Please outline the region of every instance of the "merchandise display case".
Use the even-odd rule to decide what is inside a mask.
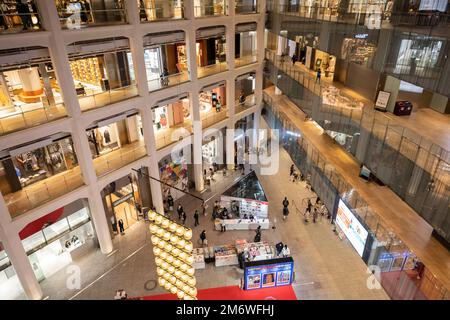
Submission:
[[[70,66],[74,80],[100,87],[101,87],[102,76],[101,71],[99,65],[99,60],[97,56],[92,58],[88,58],[70,61]]]
[[[193,254],[194,262],[193,267],[196,269],[203,269],[206,267],[205,262],[205,251],[208,251],[208,248],[196,248],[193,250]]]
[[[216,267],[225,266],[238,265],[238,259],[237,252],[235,246],[231,245],[224,245],[220,246],[214,246],[215,264]]]

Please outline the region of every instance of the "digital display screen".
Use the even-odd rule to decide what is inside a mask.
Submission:
[[[293,278],[293,262],[285,262],[276,264],[255,266],[246,267],[244,274],[244,290],[250,290],[264,288],[274,287],[278,286],[291,285]]]
[[[342,231],[343,231],[347,238],[356,250],[361,257],[362,257],[368,235],[368,232],[354,215],[351,211],[342,200],[339,200],[338,209],[336,217],[336,223]]]

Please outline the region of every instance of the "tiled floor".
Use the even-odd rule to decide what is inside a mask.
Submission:
[[[368,289],[366,285],[367,277],[365,264],[347,241],[340,241],[333,232],[329,222],[325,219],[315,224],[304,224],[302,217],[293,210],[287,220],[283,221],[281,213],[281,203],[284,196],[296,202],[305,197],[312,196],[303,183],[293,183],[288,180],[291,160],[285,151],[280,152],[280,171],[274,176],[258,175],[269,200],[269,216],[276,229],[263,230],[261,238],[273,244],[282,241],[290,246],[295,262],[296,279],[293,286],[298,299],[389,299],[383,290]],[[163,289],[159,288],[153,281],[157,279],[147,224],[141,222],[133,225],[124,236],[115,236],[114,245],[117,251],[108,258],[97,251],[90,254],[77,263],[81,267],[82,290],[70,290],[65,288],[66,271],[62,270],[48,279],[44,280],[41,284],[45,294],[50,299],[112,299],[117,289],[124,288],[130,296],[144,296],[165,293]],[[194,244],[203,229],[207,230],[209,245],[233,243],[235,239],[246,239],[250,241],[254,238],[254,231],[229,231],[222,233],[213,230],[213,223],[211,219],[211,208],[214,201],[229,186],[241,176],[239,172],[229,171],[229,176],[224,179],[221,173],[216,174],[216,182],[205,192],[200,195],[205,199],[209,199],[208,217],[200,216],[200,227],[194,228]],[[217,268],[208,264],[206,269],[196,271],[198,288],[206,288],[240,284],[241,271],[235,267],[223,267]],[[186,196],[180,199],[188,215],[187,225],[193,227],[193,212],[200,204]]]

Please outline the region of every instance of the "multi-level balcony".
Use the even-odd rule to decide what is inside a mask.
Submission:
[[[189,81],[186,49],[184,31],[174,31],[162,33],[149,34],[144,37],[144,47],[145,45],[144,55],[146,71],[148,82],[149,91],[155,91],[177,85]]]
[[[190,103],[188,97],[176,97],[178,98],[162,101],[152,108],[153,120],[153,126],[156,142],[156,149],[161,149],[191,135],[193,131],[192,126],[192,121]]]
[[[86,133],[91,150],[94,166],[97,176],[101,176],[118,169],[139,159],[146,156],[147,153],[143,138],[143,133],[141,119],[140,115],[135,112],[129,112],[125,114],[118,115],[114,117],[115,122],[110,123],[107,119],[99,121],[89,127]]]
[[[5,50],[0,53],[0,136],[13,132],[40,125],[66,116],[66,111],[64,105],[63,100],[52,64],[49,57],[49,51],[45,48],[36,47],[32,48],[24,48],[9,50]]]
[[[84,183],[70,135],[64,134],[59,134],[12,149],[3,151],[3,155],[1,163],[2,170],[2,174],[0,178],[1,184],[1,191],[12,218],[16,217],[47,202],[70,192],[82,186]]]
[[[71,70],[73,79],[81,110],[85,111],[106,106],[110,104],[131,98],[138,95],[131,55],[128,44],[128,40],[124,38],[109,38],[93,41],[77,42],[68,46]]]

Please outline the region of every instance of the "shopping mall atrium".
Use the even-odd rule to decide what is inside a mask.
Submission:
[[[262,300],[266,299],[289,300],[450,300],[450,33],[450,9],[449,0],[0,0],[0,300]]]

